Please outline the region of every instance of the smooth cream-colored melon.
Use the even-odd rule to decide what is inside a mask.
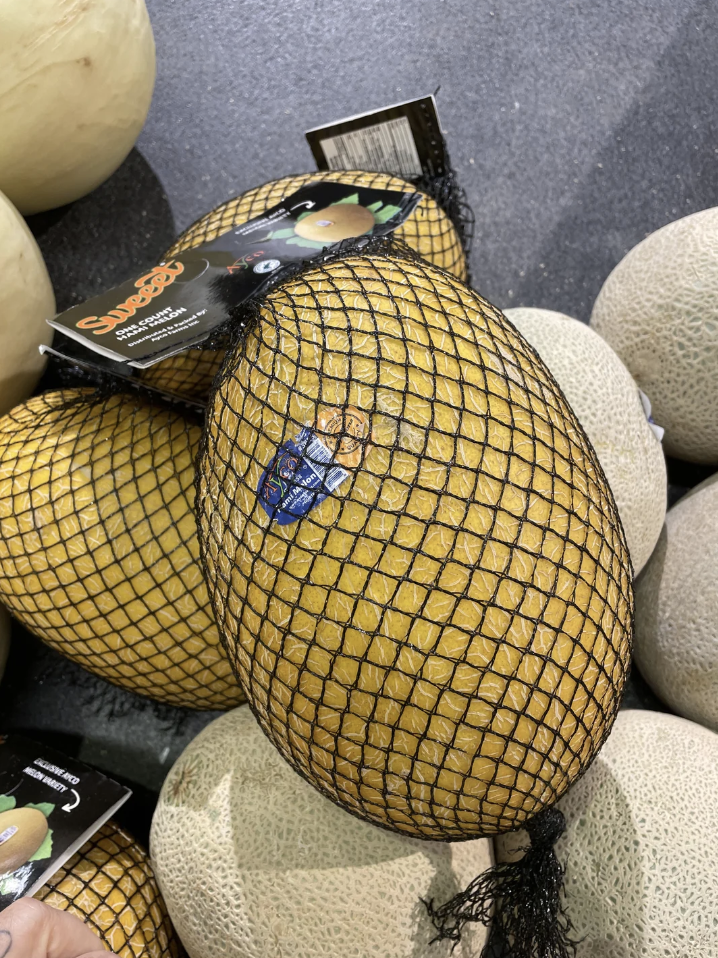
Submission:
[[[116,395],[106,399],[90,399],[76,390],[46,393],[31,399],[0,420],[0,600],[34,634],[76,663],[118,685],[174,705],[211,709],[232,707],[244,699],[220,643],[200,565],[194,504],[195,458],[201,435],[200,427],[164,406],[153,406],[133,395]]]
[[[612,493],[583,430],[545,366],[502,314],[462,283],[426,263],[389,255],[358,256],[312,268],[269,293],[245,344],[237,347],[208,409],[206,442],[200,462],[200,543],[218,625],[232,662],[263,728],[288,760],[326,794],[372,821],[418,836],[439,839],[479,837],[513,827],[556,800],[591,760],[613,721],[629,661],[633,602],[629,556]],[[320,502],[306,491],[311,462],[332,460],[334,489]],[[275,515],[272,501],[293,502],[288,513]],[[300,470],[296,442],[307,448]]]
[[[0,416],[31,394],[46,364],[38,346],[52,342],[52,331],[45,321],[55,316],[55,300],[52,285],[39,248],[25,222],[11,202],[0,192],[0,338],[2,345],[0,352]],[[4,133],[0,117],[0,153],[2,148]],[[2,29],[2,12],[0,12],[0,33]]]
[[[516,308],[505,311],[507,317],[537,351],[556,379],[594,446],[615,498],[626,535],[635,575],[640,572],[653,550],[661,530],[666,511],[667,483],[665,461],[661,445],[646,416],[638,388],[625,366],[607,343],[586,325],[561,313],[536,308]]]
[[[0,682],[2,679],[9,654],[11,630],[11,618],[5,609],[0,606]]]
[[[654,690],[673,710],[718,732],[718,472],[694,489],[668,512],[664,528],[655,551],[636,586],[636,617],[635,656],[641,672]]]
[[[5,0],[0,6],[0,187],[24,215],[66,204],[88,193],[109,177],[126,157],[138,137],[149,108],[155,76],[154,40],[144,0]]]
[[[630,371],[640,388],[650,397],[656,421],[666,429],[664,444],[667,454],[695,462],[718,463],[718,207],[684,217],[657,230],[629,252],[608,277],[594,305],[590,325],[612,346]]]
[[[416,192],[413,185],[397,177],[382,173],[358,171],[320,171],[312,173],[287,176],[252,189],[218,206],[184,231],[165,255],[167,259],[194,248],[261,214],[301,188],[319,182],[337,183],[381,189]],[[431,197],[422,193],[420,202],[404,223],[394,231],[394,236],[407,244],[429,262],[452,273],[462,280],[467,276],[467,264],[459,235],[451,220]],[[224,356],[224,350],[191,350],[173,356],[150,367],[141,374],[143,381],[149,385],[195,399],[205,399]],[[368,227],[367,221],[355,225],[357,232],[363,233]]]
[[[579,943],[576,958],[715,958],[718,954],[718,806],[718,734],[676,716],[640,710],[621,711],[612,732],[591,768],[558,804],[567,819],[567,831],[556,847],[559,859],[566,863],[566,905]],[[497,858],[510,858],[520,838],[504,835],[496,841]]]
[[[388,832],[354,818],[315,791],[295,773],[263,735],[248,707],[229,712],[203,730],[184,752],[166,779],[152,823],[151,857],[170,914],[191,958],[219,955],[236,958],[449,958],[451,942],[429,944],[436,932],[419,897],[445,902],[492,862],[490,840],[453,844],[428,843]],[[478,955],[487,935],[484,925],[468,925],[454,957]]]
[[[185,958],[185,951],[172,926],[146,851],[121,827],[110,820],[62,866],[34,896],[61,911],[68,911],[86,923],[118,958]]]

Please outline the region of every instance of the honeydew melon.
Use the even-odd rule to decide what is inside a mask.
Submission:
[[[55,300],[52,285],[39,248],[24,220],[11,202],[0,192],[0,336],[3,340],[0,355],[0,416],[31,394],[46,363],[39,351],[39,346],[52,342],[52,331],[45,321],[55,315]],[[0,152],[2,147],[4,132],[0,137]],[[0,33],[2,22],[2,13],[0,13]]]
[[[0,187],[24,215],[64,205],[93,190],[117,169],[136,141],[148,112],[155,76],[155,52],[152,31],[144,0],[14,0],[4,0],[0,14]]]

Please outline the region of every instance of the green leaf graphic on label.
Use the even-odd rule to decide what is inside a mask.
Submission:
[[[303,211],[296,219],[297,223],[298,222],[307,216],[311,214],[312,211],[307,209],[308,210]]]
[[[371,204],[367,208],[370,212],[375,213],[381,208],[383,204],[382,201],[377,201]]]
[[[52,843],[53,830],[49,829],[40,847],[28,861],[32,862],[44,860],[51,857],[53,844]]]
[[[42,812],[46,817],[49,817],[55,809],[55,805],[50,803],[28,803],[25,807],[29,808],[33,808],[38,810]]]
[[[270,239],[283,239],[294,236],[295,234],[294,228],[287,228],[285,229],[281,229],[270,233]]]
[[[359,197],[358,192],[349,196],[336,201],[331,205],[350,204],[359,204]]]
[[[399,207],[392,205],[387,205],[374,214],[376,222],[383,224],[402,211]]]
[[[3,812],[12,809],[16,806],[16,800],[14,796],[0,795],[0,812]]]
[[[296,245],[304,248],[320,250],[325,248],[325,244],[322,243],[304,239],[299,237],[295,237],[285,241],[289,244]]]

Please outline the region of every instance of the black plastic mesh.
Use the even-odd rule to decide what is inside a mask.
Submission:
[[[203,244],[259,215],[302,187],[318,182],[333,182],[379,189],[414,190],[413,186],[406,181],[388,174],[353,171],[334,171],[293,175],[266,183],[220,205],[185,230],[165,255],[165,260]],[[465,250],[470,242],[473,222],[470,209],[460,197],[451,177],[447,176],[433,183],[439,199],[447,202],[456,215],[457,228],[434,198],[428,195],[429,181],[421,183],[425,196],[407,221],[395,231],[395,235],[429,262],[447,270],[463,280],[467,279],[467,264]],[[141,374],[143,381],[155,387],[194,399],[205,400],[224,355],[224,349],[193,349],[153,365]]]
[[[273,290],[261,304],[249,333],[226,360],[210,405],[198,472],[200,543],[218,624],[234,668],[265,732],[295,769],[330,798],[376,824],[429,839],[452,840],[507,831],[553,803],[586,768],[613,724],[629,664],[633,603],[629,555],[612,495],[590,443],[547,368],[501,313],[453,277],[386,245],[383,251],[315,265]],[[327,449],[348,476],[331,492],[303,479],[298,457],[279,448],[308,425],[324,447],[303,445],[305,460],[326,471]],[[281,525],[263,509],[278,488],[295,495],[303,488],[309,497],[329,492],[293,523]]]
[[[49,392],[20,405],[0,420],[0,600],[32,633],[86,669],[118,685],[166,703],[205,709],[231,708],[244,700],[221,647],[201,569],[194,506],[195,459],[202,429],[175,411],[126,394],[93,399],[91,391]]]
[[[143,848],[114,822],[108,822],[33,896],[60,910],[71,912],[91,927],[118,958],[186,958],[186,954],[172,925],[146,853]]]

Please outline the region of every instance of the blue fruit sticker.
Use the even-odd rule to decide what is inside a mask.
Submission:
[[[260,504],[267,514],[280,525],[286,525],[296,521],[322,502],[348,478],[350,473],[344,466],[357,467],[368,447],[368,425],[366,415],[354,407],[327,409],[318,418],[314,426],[303,426],[297,436],[284,442],[260,477],[257,489]]]

